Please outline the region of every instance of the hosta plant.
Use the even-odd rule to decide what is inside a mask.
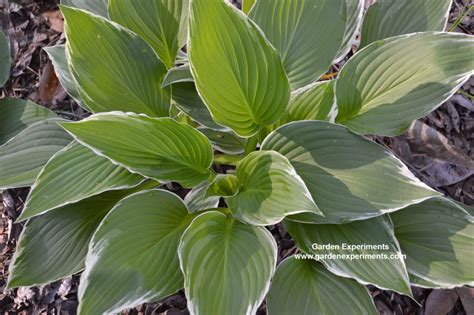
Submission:
[[[264,301],[269,314],[373,314],[376,310],[366,287],[367,283],[412,297],[411,285],[434,288],[474,285],[473,255],[474,221],[472,209],[449,200],[417,179],[392,152],[370,140],[368,135],[395,136],[404,133],[414,121],[435,109],[454,93],[473,73],[474,38],[468,35],[444,32],[451,0],[379,0],[363,15],[363,0],[271,0],[243,1],[243,11],[222,0],[134,0],[84,1],[68,0],[61,8],[65,21],[66,44],[47,48],[63,87],[91,115],[80,121],[66,121],[49,110],[27,101],[8,99],[0,100],[0,188],[32,187],[18,222],[26,222],[10,269],[9,288],[45,284],[80,272],[79,314],[115,313],[146,302],[157,301],[184,289],[190,314],[255,314]],[[300,252],[283,259],[274,237],[277,226],[290,234]],[[335,76],[323,76],[334,63],[349,59]],[[352,45],[360,29],[361,46],[354,55]]]

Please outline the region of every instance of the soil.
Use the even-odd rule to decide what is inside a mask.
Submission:
[[[474,155],[474,78],[462,86],[462,91],[456,94],[438,109],[421,120],[405,135],[393,138],[373,137],[373,140],[392,150],[416,175],[430,186],[452,198],[470,205],[474,205],[474,170],[472,166]],[[65,93],[56,77],[52,65],[42,48],[64,43],[63,22],[58,10],[56,0],[33,1],[29,0],[0,0],[0,27],[10,35],[14,60],[10,79],[0,93],[0,98],[7,97],[30,99],[51,109],[66,118],[76,120],[88,115]],[[50,284],[38,287],[9,290],[5,289],[9,265],[22,228],[22,224],[12,224],[20,213],[28,193],[28,189],[5,190],[0,196],[0,211],[2,215],[0,222],[0,311],[5,314],[75,314],[77,307],[77,289],[79,276],[75,276]],[[474,289],[464,288],[449,290],[435,290],[412,288],[416,302],[407,297],[370,286],[370,290],[380,314],[474,314]],[[124,312],[128,314],[187,314],[186,301],[182,291],[175,295],[156,303],[147,304]],[[279,260],[295,252],[294,244],[282,227],[278,225],[271,229],[280,247]],[[474,1],[455,0],[450,15],[448,27],[472,5]],[[474,20],[471,13],[456,27],[455,32],[474,33]],[[330,70],[336,73],[347,58]],[[264,306],[258,314],[265,314]]]

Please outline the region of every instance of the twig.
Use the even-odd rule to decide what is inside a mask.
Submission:
[[[449,28],[448,32],[451,32],[455,30],[466,16],[471,12],[474,7],[474,5],[471,5],[466,11],[465,13],[457,18],[453,25]]]

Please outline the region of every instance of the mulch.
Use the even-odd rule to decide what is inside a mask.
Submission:
[[[437,110],[420,120],[409,133],[395,138],[373,137],[373,140],[390,149],[409,166],[416,175],[430,186],[452,198],[474,206],[474,139],[474,78],[461,87],[464,93],[457,93]],[[68,119],[79,119],[87,115],[64,91],[54,73],[53,67],[42,48],[64,42],[63,22],[57,8],[57,0],[44,0],[40,1],[22,0],[14,1],[0,0],[0,27],[8,32],[12,41],[13,66],[10,79],[0,93],[0,98],[7,97],[29,99],[48,107]],[[77,307],[77,289],[79,277],[76,275],[58,282],[38,287],[7,290],[5,286],[10,262],[22,228],[22,224],[12,224],[20,212],[27,197],[28,189],[5,190],[0,196],[0,210],[2,214],[0,222],[0,311],[4,314],[75,314]],[[464,288],[449,290],[412,289],[417,303],[405,296],[368,286],[380,314],[411,314],[448,315],[474,314],[474,289]],[[146,304],[126,312],[126,314],[188,314],[183,291],[157,303]],[[280,247],[279,260],[295,251],[294,244],[282,227],[278,225],[270,228]],[[450,15],[449,24],[453,23],[474,1],[455,0]],[[455,31],[474,34],[474,21],[472,13],[461,22]],[[266,314],[262,306],[258,314]],[[331,71],[343,65],[345,59]]]

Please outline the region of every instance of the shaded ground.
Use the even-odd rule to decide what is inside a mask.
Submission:
[[[408,165],[417,176],[432,187],[457,200],[474,206],[474,168],[468,167],[474,157],[474,103],[472,99],[474,92],[474,78],[464,85],[462,92],[455,95],[437,110],[422,120],[406,135],[394,138],[375,137],[374,140],[389,148]],[[69,119],[79,119],[85,114],[65,93],[55,76],[52,66],[42,48],[64,42],[62,19],[58,12],[55,0],[33,1],[16,1],[0,0],[0,27],[7,31],[12,39],[12,50],[14,61],[11,79],[0,92],[0,97],[13,97],[29,99],[46,106]],[[74,314],[77,307],[77,292],[78,276],[72,277],[46,286],[13,290],[4,290],[9,264],[22,228],[20,224],[12,223],[19,214],[28,193],[28,189],[7,190],[0,197],[0,210],[2,214],[0,222],[0,312],[7,314],[23,313],[28,314]],[[474,314],[474,289],[441,290],[413,289],[415,297],[419,304],[404,296],[370,287],[371,293],[381,314]],[[130,314],[187,314],[185,297],[182,292],[161,302],[148,304],[126,312]],[[280,246],[280,259],[294,252],[294,244],[280,225],[271,230]],[[474,2],[456,0],[451,11],[450,25]],[[472,34],[474,30],[474,20],[471,15],[466,17],[455,31]]]

